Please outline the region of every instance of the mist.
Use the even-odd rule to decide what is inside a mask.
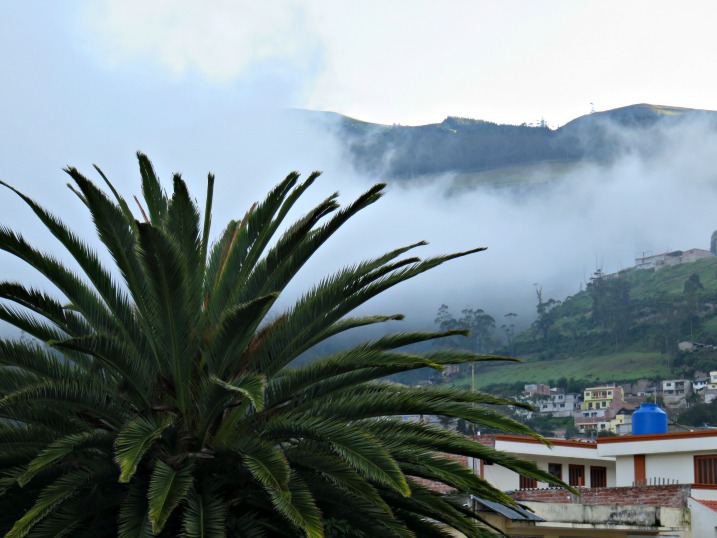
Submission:
[[[71,165],[101,183],[91,164],[97,163],[127,199],[140,194],[140,178],[134,154],[138,149],[149,155],[167,187],[174,172],[180,172],[202,208],[208,171],[217,175],[212,236],[216,237],[228,220],[240,216],[290,171],[325,173],[292,214],[294,218],[335,190],[344,204],[384,177],[358,173],[331,121],[292,112],[320,70],[321,55],[308,46],[301,61],[290,63],[273,58],[242,64],[241,72],[219,84],[191,70],[168,78],[154,64],[99,65],[91,39],[77,40],[78,33],[67,30],[78,25],[56,6],[39,13],[23,9],[0,24],[2,44],[13,53],[0,57],[0,67],[7,75],[0,102],[0,178],[47,206],[107,258],[80,201],[67,188],[63,167]],[[625,152],[609,163],[581,163],[560,178],[537,172],[523,189],[480,188],[457,190],[451,174],[429,180],[389,181],[385,197],[359,215],[331,239],[290,285],[279,306],[285,307],[305,289],[339,267],[424,239],[430,244],[415,251],[422,257],[485,246],[486,251],[453,261],[392,290],[363,307],[363,311],[407,314],[405,324],[430,326],[441,303],[457,314],[465,307],[482,308],[499,320],[508,312],[518,313],[517,325],[525,327],[535,318],[536,286],[542,286],[544,298],[562,299],[580,290],[598,267],[607,273],[631,266],[637,253],[708,247],[710,235],[717,226],[712,210],[717,197],[715,131],[706,123],[695,121],[660,130],[638,131],[607,125]],[[0,224],[21,232],[31,243],[62,258],[67,257],[18,197],[5,188],[0,191]],[[8,254],[0,253],[0,277],[47,289],[46,282]]]
[[[395,182],[379,216],[367,227],[376,226],[375,236],[383,230],[392,230],[387,236],[400,237],[407,233],[430,240],[444,251],[460,250],[479,245],[488,247],[487,251],[457,262],[419,284],[400,301],[407,310],[429,316],[444,302],[457,314],[464,307],[483,308],[499,320],[508,312],[517,312],[523,325],[535,318],[536,286],[541,286],[544,298],[562,299],[583,289],[597,268],[608,274],[633,266],[637,255],[695,248],[709,250],[710,235],[717,225],[713,209],[717,200],[717,162],[713,149],[717,143],[717,132],[706,120],[697,118],[658,129],[634,129],[606,123],[610,138],[620,142],[621,154],[609,163],[582,162],[558,178],[539,171],[526,179],[526,186],[517,189],[488,187],[456,191],[450,174],[430,184],[420,181],[413,187],[410,180]],[[398,230],[394,223],[404,222]]]

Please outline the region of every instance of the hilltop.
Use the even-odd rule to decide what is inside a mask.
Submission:
[[[701,119],[717,130],[717,112],[647,104],[637,104],[607,111],[594,113],[579,117],[556,129],[550,129],[543,120],[535,125],[503,125],[481,120],[448,116],[442,123],[416,126],[374,124],[334,113],[300,111],[313,118],[331,124],[357,170],[370,175],[404,181],[449,173],[456,174],[455,182],[458,187],[510,184],[526,181],[536,169],[558,178],[571,170],[575,163],[589,161],[608,162],[633,149],[630,137],[623,136],[625,132],[635,131],[642,135],[654,134],[660,126],[675,126],[684,121]],[[621,136],[617,134],[615,127],[620,127]]]

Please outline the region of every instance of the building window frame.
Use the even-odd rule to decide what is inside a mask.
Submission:
[[[534,478],[527,477],[521,474],[519,477],[519,489],[523,490],[524,489],[537,489],[537,480]]]
[[[590,466],[590,488],[603,488],[607,487],[607,468],[603,466]]]
[[[694,463],[695,479],[694,483],[697,485],[717,485],[717,454],[708,454],[706,455],[698,455],[694,456]]]
[[[568,475],[569,479],[568,481],[569,485],[577,487],[581,487],[585,485],[585,466],[576,464],[568,464]]]
[[[548,473],[551,474],[557,478],[561,480],[562,480],[562,474],[563,464],[559,463],[548,463]]]

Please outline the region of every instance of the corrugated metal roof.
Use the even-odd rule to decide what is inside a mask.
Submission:
[[[540,522],[544,521],[543,519],[533,513],[528,511],[517,505],[508,506],[475,496],[471,494],[470,499],[487,509],[495,512],[513,521],[533,521]]]

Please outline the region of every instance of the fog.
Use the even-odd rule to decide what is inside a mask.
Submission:
[[[66,187],[65,165],[74,166],[99,182],[91,164],[98,164],[126,198],[141,194],[135,151],[147,152],[168,188],[172,173],[180,171],[203,208],[207,172],[217,176],[213,225],[214,238],[229,219],[241,217],[250,205],[292,170],[325,172],[294,213],[294,217],[336,190],[345,204],[382,177],[367,177],[355,171],[343,142],[327,118],[314,121],[290,110],[311,78],[264,63],[223,84],[214,84],[193,73],[170,79],[155,74],[150,66],[131,70],[98,67],[72,34],[58,30],[64,21],[60,8],[49,8],[40,15],[27,10],[18,18],[0,22],[3,42],[10,53],[0,57],[0,69],[7,75],[0,96],[0,178],[46,205],[101,251],[83,206]],[[544,298],[562,299],[580,290],[598,267],[608,273],[631,266],[637,253],[709,247],[709,238],[717,223],[713,215],[717,195],[715,133],[706,123],[695,121],[657,130],[633,131],[610,126],[612,136],[624,149],[623,155],[609,163],[581,163],[560,179],[536,173],[522,190],[481,188],[456,192],[450,175],[428,181],[389,181],[386,197],[358,216],[330,240],[292,283],[281,301],[282,307],[322,276],[342,266],[421,239],[431,243],[418,251],[422,257],[484,246],[489,250],[453,261],[392,290],[365,307],[369,311],[407,314],[407,323],[431,324],[438,307],[445,302],[456,315],[464,307],[483,308],[499,320],[508,312],[517,312],[519,325],[528,325],[535,315],[535,286],[542,286]],[[18,198],[5,188],[0,191],[0,224],[22,232],[32,243],[61,257],[66,256]],[[9,255],[0,252],[0,278],[45,287],[47,283]]]
[[[450,174],[431,181],[390,181],[385,197],[362,213],[335,235],[303,270],[282,299],[282,307],[325,274],[348,264],[421,239],[430,244],[417,250],[422,257],[484,246],[489,250],[454,261],[394,289],[363,308],[367,311],[407,314],[407,323],[430,324],[439,306],[445,302],[457,315],[463,307],[483,308],[499,320],[508,312],[518,312],[518,324],[525,325],[534,319],[536,284],[542,287],[544,298],[562,299],[580,290],[598,267],[608,273],[632,266],[637,253],[709,247],[709,237],[717,225],[713,210],[717,197],[714,151],[717,135],[707,124],[695,121],[655,131],[634,132],[612,126],[624,145],[623,155],[612,163],[581,163],[559,179],[535,173],[523,189],[478,188],[455,192]],[[36,198],[92,240],[91,225],[80,204],[64,185],[68,178],[59,169],[69,162],[56,156],[59,148],[76,157],[71,163],[98,180],[90,164],[97,162],[127,198],[140,192],[134,149],[147,152],[167,186],[172,172],[181,172],[202,207],[208,170],[217,175],[213,224],[214,236],[229,219],[238,217],[289,171],[298,170],[306,175],[317,168],[325,172],[292,215],[296,217],[330,193],[338,190],[344,204],[381,178],[358,175],[332,125],[290,112],[268,108],[216,110],[175,115],[173,106],[156,102],[136,124],[103,148],[91,132],[52,140],[53,152],[34,147],[25,159],[5,159],[1,177]],[[42,247],[61,256],[61,252],[14,195],[7,191],[0,193],[3,224],[17,229]],[[23,265],[4,254],[0,260],[3,277],[42,285],[42,279],[29,275]]]

